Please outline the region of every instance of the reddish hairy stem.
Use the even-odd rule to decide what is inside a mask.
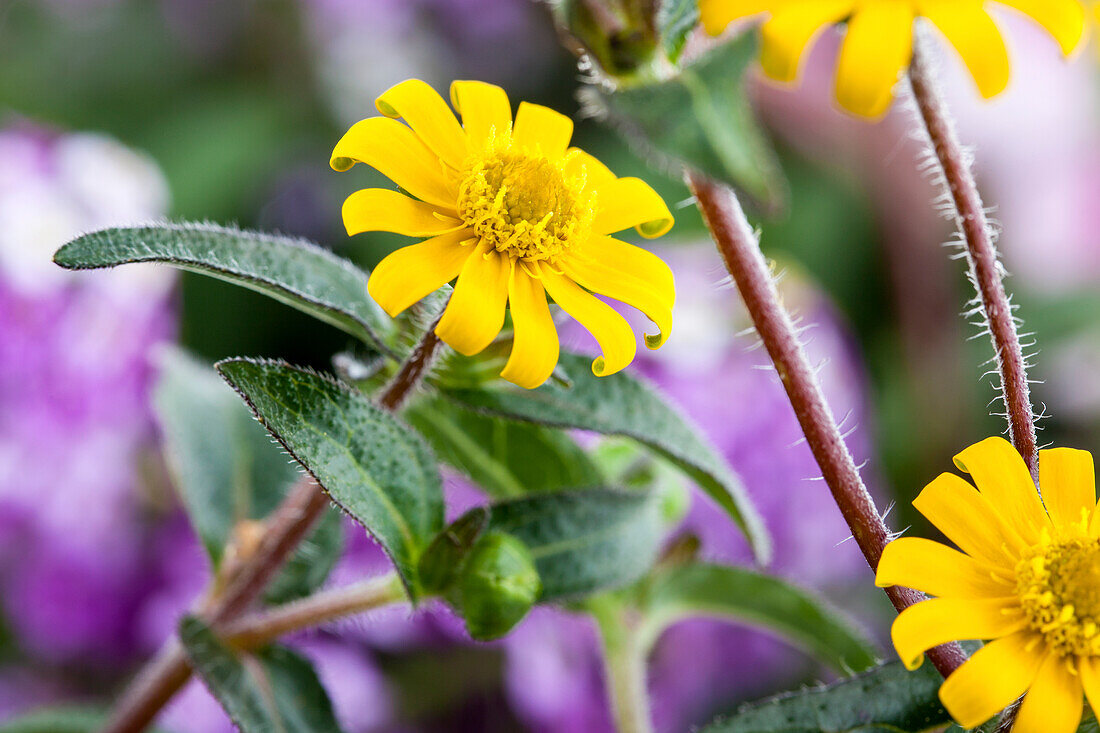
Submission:
[[[992,340],[1007,414],[1011,441],[1023,458],[1033,478],[1037,480],[1037,441],[1025,361],[1010,303],[1003,284],[1003,273],[984,206],[968,161],[960,144],[954,124],[929,63],[923,34],[917,33],[909,77],[920,116],[944,175],[954,207],[956,223],[965,240],[972,280],[978,292]]]
[[[247,609],[307,534],[328,504],[328,498],[318,483],[310,475],[299,480],[267,521],[265,532],[255,552],[233,575],[224,591],[216,594],[204,607],[201,616],[219,631]],[[190,662],[178,640],[173,637],[138,675],[119,699],[101,733],[138,733],[147,727],[163,707],[188,680],[191,673]],[[380,397],[379,405],[388,410],[396,411],[420,381],[429,368],[440,343],[433,324]]]
[[[690,174],[689,182],[705,221],[736,284],[756,329],[775,366],[804,434],[826,482],[859,547],[872,570],[876,569],[890,534],[861,478],[787,313],[781,304],[777,289],[756,237],[732,191],[699,175]],[[945,678],[965,661],[966,655],[958,644],[947,644],[928,651],[928,657]],[[911,589],[894,586],[884,590],[898,612],[924,599],[924,595]]]

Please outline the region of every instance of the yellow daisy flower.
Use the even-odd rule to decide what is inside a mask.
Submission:
[[[1085,30],[1085,8],[1076,0],[875,0],[700,0],[701,19],[708,33],[719,35],[732,20],[763,14],[769,15],[762,27],[762,67],[771,78],[789,83],[796,80],[804,52],[812,38],[827,26],[847,20],[847,32],[840,55],[835,92],[840,105],[854,114],[875,119],[884,115],[892,102],[894,85],[911,61],[914,19],[925,17],[945,35],[962,57],[986,99],[1000,93],[1007,85],[1010,73],[1008,56],[1002,36],[986,8],[997,5],[1009,7],[1028,15],[1049,31],[1067,55],[1077,47]]]
[[[1006,440],[991,437],[954,457],[957,468],[970,474],[978,489],[954,474],[943,473],[923,490],[913,505],[962,551],[923,538],[903,537],[886,545],[875,580],[879,586],[903,585],[936,596],[902,611],[892,626],[892,639],[902,661],[912,669],[920,665],[923,652],[947,641],[971,639],[991,640],[943,683],[939,692],[942,703],[959,724],[967,728],[978,727],[1026,692],[1014,730],[1018,733],[1072,733],[1082,718],[1082,693],[1095,711],[1100,712],[1100,512],[1097,508],[1093,457],[1085,451],[1064,448],[1039,451],[1041,499],[1020,456]]]
[[[463,119],[461,126],[442,98],[423,81],[408,79],[382,94],[375,103],[383,116],[357,122],[338,143],[331,158],[332,168],[343,172],[359,161],[379,170],[410,195],[387,189],[363,189],[350,195],[342,208],[347,232],[387,231],[427,239],[393,252],[380,263],[369,280],[369,294],[393,317],[457,277],[452,297],[436,329],[438,336],[457,351],[470,356],[484,350],[502,330],[508,304],[514,331],[514,343],[501,377],[525,388],[536,388],[549,378],[558,360],[559,343],[547,296],[594,334],[603,354],[592,365],[599,376],[618,372],[634,360],[636,337],[626,320],[592,293],[599,293],[637,308],[656,324],[659,333],[645,336],[648,347],[659,348],[668,337],[676,291],[669,266],[653,254],[608,235],[634,226],[644,237],[657,237],[669,231],[674,219],[659,194],[638,178],[619,178],[591,155],[569,145],[574,125],[568,117],[542,106],[522,102],[513,121],[509,101],[502,88],[475,81],[454,81],[450,100]]]

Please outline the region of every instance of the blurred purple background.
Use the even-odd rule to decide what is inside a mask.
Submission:
[[[152,266],[71,275],[49,262],[55,247],[86,230],[165,217],[211,218],[311,235],[368,267],[400,240],[381,236],[348,240],[339,230],[341,196],[364,181],[338,181],[326,171],[328,148],[348,124],[373,112],[373,98],[394,81],[417,75],[442,89],[453,78],[481,78],[504,85],[511,94],[574,111],[575,70],[557,44],[545,10],[529,0],[301,0],[268,7],[203,0],[20,0],[0,18],[0,391],[0,722],[52,701],[104,704],[169,634],[208,581],[207,560],[182,514],[162,461],[148,401],[157,344],[177,341],[209,360],[239,353],[284,357],[322,367],[343,342],[260,297]],[[830,100],[835,37],[817,43],[798,91],[754,83],[758,112],[778,143],[793,191],[786,218],[765,224],[764,248],[780,263],[784,300],[807,327],[806,344],[854,454],[883,505],[899,501],[895,527],[912,522],[904,506],[961,445],[1001,429],[984,407],[993,391],[978,382],[988,347],[957,317],[969,295],[960,268],[939,245],[951,232],[929,204],[937,192],[913,167],[920,152],[904,107],[875,127],[838,115]],[[1015,68],[1011,90],[993,103],[981,103],[955,57],[944,55],[945,78],[967,142],[975,143],[982,185],[1004,228],[1005,261],[1025,319],[1039,334],[1038,396],[1052,413],[1044,439],[1091,449],[1100,421],[1100,305],[1096,213],[1100,187],[1098,78],[1091,52],[1066,65],[1045,36],[1016,18],[1006,22]],[[633,369],[651,379],[699,424],[739,474],[775,537],[775,573],[823,592],[878,636],[889,614],[827,493],[784,396],[692,211],[681,208],[677,230],[658,246],[677,274],[679,298],[674,335],[664,349],[642,354]],[[552,608],[535,610],[505,641],[475,646],[448,610],[394,608],[299,635],[291,643],[314,661],[347,731],[463,730],[610,731],[596,635],[586,619]],[[648,668],[655,720],[660,732],[683,730],[741,702],[829,674],[772,637],[715,621],[695,620],[676,625],[659,641]],[[728,520],[698,491],[681,531],[699,534],[705,559],[747,564],[748,550]],[[678,182],[644,167],[610,133],[589,122],[578,125],[578,139],[620,173],[652,178],[672,204],[688,198]],[[194,681],[158,721],[173,733],[229,731],[225,715]],[[380,551],[350,523],[348,549],[329,582],[338,586],[387,569]],[[453,475],[448,480],[451,515],[483,498]],[[581,332],[566,329],[573,347],[590,348]]]

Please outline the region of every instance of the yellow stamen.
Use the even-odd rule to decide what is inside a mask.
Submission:
[[[1077,655],[1088,656],[1100,654],[1100,638],[1098,634],[1100,619],[1100,539],[1073,539],[1056,542],[1044,539],[1017,565],[1017,590],[1031,627],[1042,634],[1047,644],[1054,650],[1067,657]]]

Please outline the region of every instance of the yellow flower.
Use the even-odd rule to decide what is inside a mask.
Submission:
[[[595,336],[603,355],[593,363],[593,371],[602,377],[627,367],[637,353],[635,335],[626,320],[592,293],[601,294],[638,308],[658,326],[658,334],[645,336],[648,347],[659,348],[669,336],[675,292],[672,272],[657,256],[607,235],[633,226],[645,237],[657,237],[669,231],[674,220],[659,194],[638,178],[619,178],[592,156],[569,145],[574,125],[569,118],[543,106],[521,103],[513,122],[508,98],[500,87],[473,81],[454,81],[450,101],[463,118],[461,126],[441,97],[421,80],[407,80],[386,91],[375,103],[383,115],[356,123],[337,144],[330,163],[341,172],[360,162],[374,167],[415,198],[384,188],[353,192],[342,208],[347,232],[386,231],[427,239],[393,252],[380,263],[369,280],[369,294],[393,317],[457,277],[452,297],[436,329],[438,336],[457,351],[470,356],[484,350],[502,330],[508,303],[514,331],[513,348],[501,376],[529,389],[546,382],[558,361],[559,342],[547,295]]]
[[[898,538],[885,547],[876,578],[878,586],[903,585],[936,596],[904,610],[893,623],[892,640],[903,662],[912,669],[920,665],[924,651],[947,641],[971,639],[991,640],[942,684],[939,698],[959,724],[969,729],[980,725],[1026,692],[1014,731],[1018,733],[1072,733],[1082,717],[1082,695],[1100,713],[1100,513],[1097,509],[1093,459],[1089,452],[1070,449],[1042,450],[1039,455],[1041,499],[1020,456],[1006,440],[991,437],[954,457],[959,469],[969,473],[979,490],[955,474],[943,473],[923,490],[913,505],[962,551],[923,538]]]
[[[822,28],[847,20],[847,32],[840,55],[835,87],[840,105],[854,114],[875,119],[883,115],[892,103],[894,85],[911,61],[914,19],[926,17],[946,36],[962,57],[986,99],[996,95],[1005,89],[1010,75],[1008,55],[1001,35],[986,7],[998,5],[1010,7],[1031,17],[1051,33],[1068,56],[1079,44],[1085,29],[1085,11],[1079,0],[883,0],[700,0],[701,17],[706,31],[717,36],[732,20],[763,14],[770,16],[762,26],[762,64],[766,73],[778,81],[793,82],[798,76],[801,58],[810,41]]]

